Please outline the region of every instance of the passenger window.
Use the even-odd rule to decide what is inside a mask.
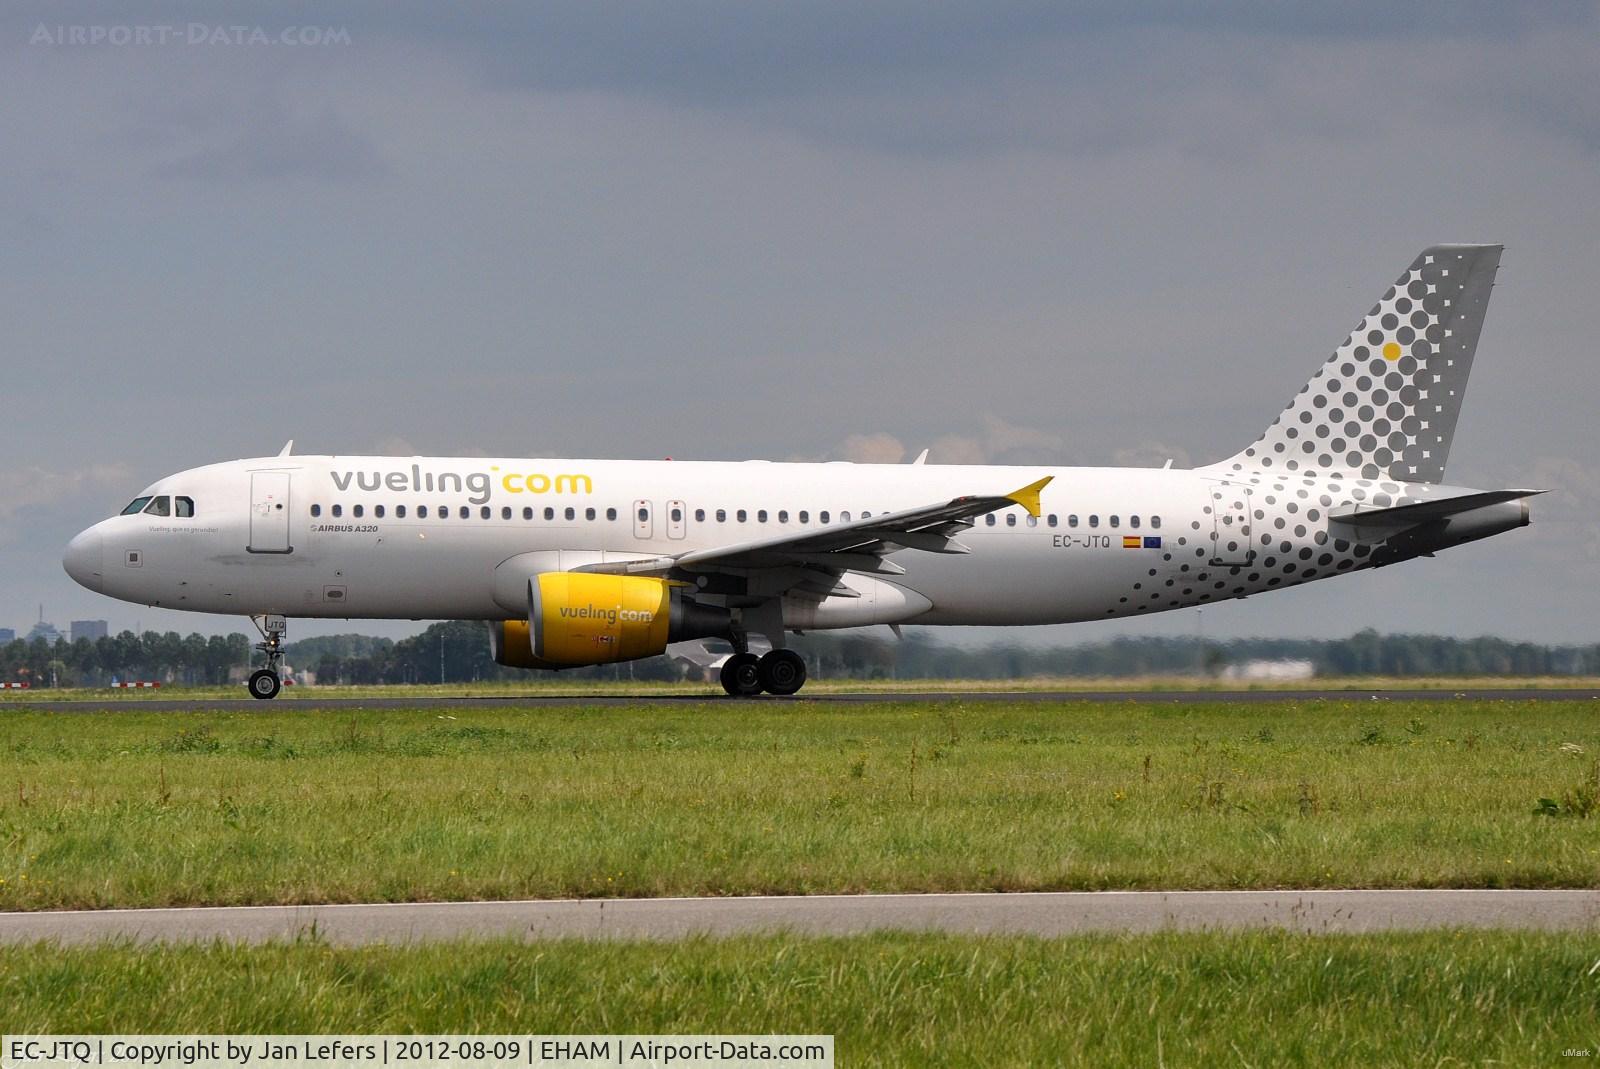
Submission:
[[[314,518],[320,517],[321,513],[321,508],[320,504],[313,504],[310,508],[310,515]]]
[[[743,509],[738,509],[736,515],[737,522],[744,523],[747,521],[747,512]]]
[[[798,519],[801,524],[809,523],[809,512],[803,510],[798,513]]]
[[[397,518],[405,518],[407,514],[407,507],[404,505],[400,505],[396,507],[395,513]]]
[[[525,521],[531,521],[534,517],[534,510],[530,507],[524,507],[522,510],[522,519]]]
[[[591,507],[585,509],[585,516],[586,520],[591,521],[595,520],[597,515],[596,510]]]
[[[1137,515],[1132,515],[1129,519],[1129,525],[1133,528],[1138,528],[1140,525],[1140,517]]]
[[[617,510],[613,507],[606,509],[606,519],[609,521],[615,521],[618,515]]]
[[[1109,516],[1109,526],[1113,528],[1119,527],[1119,517],[1114,514]]]
[[[1047,517],[1047,525],[1052,528],[1057,527],[1058,525],[1058,518],[1056,514],[1049,514]]]
[[[145,507],[152,499],[147,496],[137,498],[132,501],[122,511],[121,515],[130,515],[137,514],[143,511]]]
[[[164,495],[153,498],[144,511],[150,515],[161,517],[170,516],[170,498]]]
[[[331,515],[335,518],[341,517],[343,512],[341,504],[334,504],[331,509]]]
[[[697,508],[694,513],[695,522],[700,523],[705,521],[705,510],[701,508]]]
[[[1026,525],[1031,528],[1033,527],[1037,527],[1038,523],[1038,518],[1029,514],[1026,519]]]
[[[678,523],[682,522],[683,514],[680,507],[675,506],[670,509],[670,521],[674,523]]]
[[[547,521],[553,521],[555,517],[555,511],[553,507],[546,507],[543,511],[543,518]]]
[[[364,513],[364,507],[360,504],[356,504],[351,511],[354,518],[361,518]]]
[[[564,511],[564,518],[568,521],[573,521],[576,517],[576,513],[574,507],[567,507]]]
[[[847,523],[851,521],[851,515],[849,511],[842,511],[840,514],[840,522]]]
[[[1010,527],[1016,526],[1016,513],[1008,513],[1006,516],[1006,525]]]
[[[459,506],[459,517],[464,520],[471,518],[470,509],[466,506]]]
[[[819,522],[823,524],[828,524],[830,521],[830,514],[828,510],[824,510],[819,513]]]
[[[1097,514],[1091,514],[1088,518],[1088,526],[1091,528],[1097,528],[1099,525],[1099,518]]]
[[[193,499],[185,496],[174,497],[175,516],[182,518],[192,518],[194,514],[194,504]]]
[[[1069,514],[1067,521],[1068,528],[1076,528],[1079,524],[1079,517],[1075,514]]]
[[[989,526],[996,526],[996,520],[993,513],[989,513],[985,515],[985,523]]]
[[[783,523],[787,523],[789,519],[789,514],[787,510],[780,510],[778,513],[778,522]]]
[[[480,518],[485,520],[492,519],[492,512],[489,506],[480,506]]]
[[[450,516],[449,506],[438,506],[436,510],[436,516],[440,519],[448,519]]]
[[[511,520],[513,517],[513,512],[510,506],[502,506],[501,516],[502,520]]]
[[[424,505],[419,505],[417,508],[417,514],[418,518],[424,519],[428,517],[428,506]]]
[[[1161,526],[1161,518],[1158,516],[1152,516],[1150,519],[1150,526],[1154,529],[1159,529]]]
[[[374,514],[375,518],[383,518],[385,515],[385,506],[379,504],[374,507]]]
[[[715,518],[718,523],[722,523],[726,522],[727,515],[725,509],[718,508],[715,513]]]
[[[757,522],[762,523],[766,523],[768,519],[768,515],[767,511],[763,509],[764,510],[758,510],[757,515]]]

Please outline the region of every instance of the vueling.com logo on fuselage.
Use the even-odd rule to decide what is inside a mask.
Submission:
[[[609,607],[590,605],[583,606],[558,606],[558,614],[561,618],[582,620],[601,619],[614,626],[619,622],[635,622],[650,623],[655,619],[655,613],[647,610],[627,610],[620,607]]]
[[[588,474],[529,472],[502,472],[498,466],[491,466],[488,472],[424,471],[420,465],[412,465],[409,470],[373,471],[331,471],[330,476],[335,487],[342,494],[353,487],[366,492],[385,490],[397,493],[469,493],[468,502],[483,505],[491,499],[496,484],[506,494],[593,494],[592,480]]]

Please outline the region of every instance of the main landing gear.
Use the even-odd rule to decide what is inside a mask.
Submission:
[[[247,686],[252,697],[261,700],[276,698],[281,688],[280,672],[284,658],[283,639],[286,632],[286,619],[282,615],[271,614],[260,617],[250,617],[264,641],[255,644],[255,649],[265,655],[266,667],[251,674]]]
[[[792,650],[775,649],[759,657],[749,652],[738,652],[728,658],[721,669],[720,680],[728,694],[735,697],[751,697],[764,692],[780,696],[792,695],[799,691],[806,681],[807,673],[804,659]]]

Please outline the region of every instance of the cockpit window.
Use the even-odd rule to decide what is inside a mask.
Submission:
[[[146,496],[137,498],[131,502],[122,510],[121,515],[132,515],[142,512],[146,506],[151,502],[151,497]]]
[[[194,504],[193,499],[185,496],[179,496],[174,498],[174,516],[182,518],[192,518],[194,514]]]
[[[165,517],[170,515],[170,500],[168,496],[163,495],[153,498],[144,513],[155,516]]]

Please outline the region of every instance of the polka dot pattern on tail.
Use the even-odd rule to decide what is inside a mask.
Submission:
[[[1215,466],[1227,474],[1257,472],[1274,475],[1325,476],[1339,475],[1427,483],[1441,482],[1501,252],[1500,245],[1431,247],[1418,256],[1259,439],[1243,452]]]

